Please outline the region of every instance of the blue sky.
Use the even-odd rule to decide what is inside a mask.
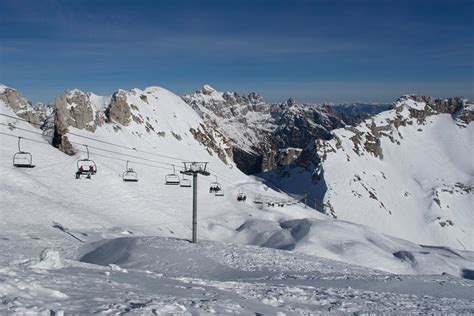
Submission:
[[[125,1],[121,0],[79,1],[0,0],[0,81],[19,90],[32,101],[50,102],[65,90],[75,88],[100,94],[109,94],[116,90],[159,85],[180,94],[193,91],[207,83],[222,91],[229,90],[243,93],[257,91],[270,101],[284,100],[291,96],[300,101],[313,102],[334,101],[392,102],[400,95],[410,93],[427,94],[439,97],[458,95],[474,98],[474,30],[473,23],[474,1],[452,0],[422,0],[282,1],[232,1]]]

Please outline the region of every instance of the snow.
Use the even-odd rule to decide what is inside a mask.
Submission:
[[[474,204],[474,166],[472,159],[474,124],[463,125],[450,115],[441,113],[427,117],[424,121],[411,118],[408,108],[425,109],[425,103],[411,100],[404,100],[392,110],[383,112],[355,127],[334,130],[335,139],[321,143],[319,153],[321,157],[326,156],[319,169],[309,171],[296,167],[264,175],[269,182],[292,192],[300,192],[309,191],[310,197],[324,202],[324,211],[340,219],[369,226],[380,232],[408,240],[419,244],[445,246],[463,250],[474,250],[474,217],[471,209]],[[385,135],[379,136],[383,157],[378,157],[364,148],[364,143],[375,131]],[[394,121],[401,118],[407,122],[395,128]],[[313,173],[320,175],[320,181],[314,181]],[[360,140],[360,144],[354,143],[354,139]],[[287,176],[279,175],[287,172]]]
[[[258,180],[228,166],[193,138],[188,128],[200,126],[202,119],[176,95],[160,87],[126,92],[130,102],[137,106],[135,113],[147,117],[156,131],[165,131],[163,138],[145,131],[144,126],[134,122],[116,132],[111,124],[105,124],[92,133],[71,128],[74,133],[135,148],[135,152],[69,135],[70,140],[90,144],[91,156],[98,165],[98,173],[90,179],[74,180],[76,162],[84,153],[68,156],[49,145],[40,135],[0,126],[1,133],[20,135],[37,141],[24,140],[23,149],[33,153],[36,169],[14,169],[11,165],[12,154],[16,151],[17,139],[2,134],[0,150],[0,198],[2,205],[0,212],[0,314],[52,314],[133,313],[137,314],[180,313],[302,314],[335,312],[344,313],[420,313],[428,311],[443,313],[467,313],[473,310],[472,288],[474,283],[469,277],[474,269],[472,252],[423,246],[388,236],[366,226],[332,219],[300,204],[275,207],[253,204],[254,197],[261,195],[277,201],[290,199],[286,194],[274,191]],[[191,244],[191,189],[164,185],[164,178],[171,167],[148,161],[153,167],[134,164],[140,181],[132,184],[123,182],[121,178],[126,162],[99,155],[144,162],[141,158],[169,164],[180,164],[176,159],[155,156],[144,152],[177,157],[184,159],[209,161],[209,167],[224,188],[225,196],[219,197],[209,194],[208,188],[214,177],[198,177],[198,244]],[[35,132],[40,131],[22,121],[1,117],[2,121]],[[237,202],[236,195],[243,189],[249,198],[244,202]],[[0,112],[13,115],[12,110],[0,101]],[[99,150],[110,150],[140,158],[125,157]],[[147,94],[148,105],[139,98],[141,94]],[[171,131],[180,135],[181,141],[172,135]]]
[[[31,268],[48,270],[49,269],[60,269],[64,267],[64,265],[63,261],[59,252],[51,249],[44,249],[40,255],[40,262],[32,265],[30,266]]]
[[[417,102],[411,99],[408,99],[403,101],[403,105],[408,108],[411,108],[417,110],[424,110],[426,105],[424,102]]]
[[[0,84],[0,94],[5,92],[6,89],[9,88],[9,87],[3,84]]]

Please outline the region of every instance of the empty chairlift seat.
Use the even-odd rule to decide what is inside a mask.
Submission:
[[[165,177],[165,185],[179,185],[180,183],[180,177],[176,174],[175,170],[175,166],[173,164],[173,173],[171,174],[167,174]]]
[[[180,187],[191,187],[191,180],[185,176],[184,172],[183,174],[180,182]]]
[[[35,166],[33,163],[33,158],[31,153],[27,152],[21,150],[21,141],[22,137],[18,137],[18,152],[15,153],[13,157],[13,166],[19,168],[34,168]]]
[[[261,195],[259,194],[255,195],[255,196],[253,200],[253,203],[258,204],[263,204],[263,200]]]

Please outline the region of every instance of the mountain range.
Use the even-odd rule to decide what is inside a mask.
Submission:
[[[403,96],[391,105],[367,105],[365,110],[351,109],[360,105],[322,105],[298,104],[292,99],[280,104],[267,104],[255,92],[241,98],[237,93],[221,93],[208,86],[182,97],[160,87],[116,91],[108,97],[73,89],[57,97],[54,105],[32,104],[15,89],[1,85],[0,90],[0,173],[1,214],[0,312],[36,313],[61,310],[62,303],[75,313],[118,312],[210,312],[285,312],[308,313],[331,311],[347,312],[390,311],[421,312],[426,305],[432,310],[466,312],[474,306],[469,297],[473,277],[472,152],[473,104],[462,98],[440,100],[418,96]],[[198,245],[190,245],[192,188],[166,184],[170,175],[184,182],[187,176],[180,173],[186,161],[205,161],[210,175],[198,177]],[[32,154],[34,168],[12,168],[12,156],[17,152]],[[75,179],[79,164],[86,161],[95,165],[97,173]],[[130,169],[137,174],[139,182],[123,182],[124,173]],[[196,299],[198,287],[206,288],[212,299]],[[217,185],[222,189],[219,196],[208,190]],[[326,282],[329,292],[323,291],[319,282]],[[243,193],[245,201],[236,200]]]

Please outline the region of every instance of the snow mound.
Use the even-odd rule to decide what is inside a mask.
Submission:
[[[253,219],[247,221],[238,228],[237,242],[279,249],[286,249],[341,261],[398,274],[448,274],[469,278],[469,271],[474,268],[474,252],[464,251],[457,251],[444,247],[440,247],[417,245],[408,241],[381,234],[366,226],[343,221],[311,219],[298,219],[280,222],[279,226],[275,221],[265,221]]]
[[[44,249],[46,250],[43,250],[40,256],[40,262],[30,266],[31,268],[48,270],[51,269],[60,269],[64,267],[65,267],[63,260],[59,252],[54,250],[48,249]]]
[[[21,281],[16,282],[15,279],[11,281],[7,281],[0,283],[0,297],[10,296],[14,296],[29,299],[38,299],[53,298],[59,300],[67,299],[69,297],[67,295],[59,291],[47,288],[35,283],[29,283]]]
[[[5,92],[6,89],[12,89],[10,88],[9,87],[5,85],[0,83],[0,94]]]

